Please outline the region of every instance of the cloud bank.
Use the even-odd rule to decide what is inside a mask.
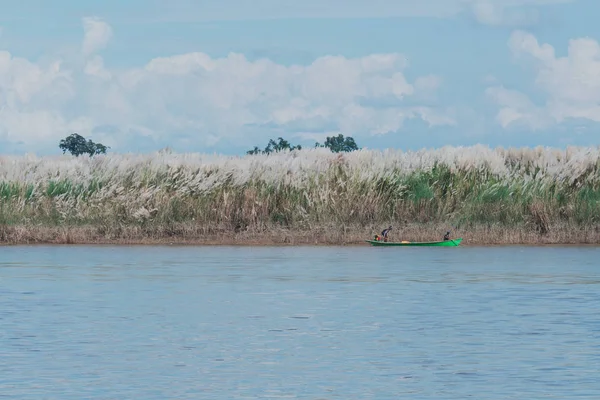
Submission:
[[[455,124],[448,111],[418,104],[418,99],[423,98],[430,103],[442,81],[440,77],[432,75],[422,76],[409,83],[404,74],[409,62],[402,54],[374,54],[359,58],[332,56],[318,58],[308,65],[283,66],[267,59],[252,61],[237,53],[218,59],[200,52],[157,58],[140,67],[123,70],[108,68],[99,52],[108,45],[113,35],[111,27],[99,18],[83,18],[84,35],[80,55],[45,63],[36,63],[0,51],[0,138],[12,144],[20,143],[32,151],[55,145],[60,139],[73,132],[97,138],[116,149],[124,143],[135,141],[158,143],[178,143],[183,146],[208,147],[224,143],[232,143],[247,147],[266,142],[266,138],[281,135],[313,138],[324,133],[340,133],[357,137],[387,134],[400,130],[407,119],[419,119],[432,126]]]
[[[486,92],[501,107],[496,119],[504,128],[514,124],[532,129],[542,129],[564,122],[569,119],[579,119],[600,122],[600,45],[596,40],[589,38],[573,39],[569,42],[567,56],[557,57],[554,48],[548,44],[540,44],[533,34],[523,31],[514,31],[507,45],[514,57],[533,71],[535,85],[545,96],[545,103],[536,105],[526,94],[500,86],[491,87]]]

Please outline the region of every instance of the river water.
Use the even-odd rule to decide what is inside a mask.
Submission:
[[[329,399],[600,399],[600,249],[589,247],[490,247],[428,248],[318,247],[194,247],[22,246],[0,248],[0,399],[252,399],[275,398]]]

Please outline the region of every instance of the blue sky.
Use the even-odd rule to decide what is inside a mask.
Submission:
[[[0,154],[57,154],[59,140],[74,131],[110,146],[114,152],[148,152],[169,146],[178,151],[218,152],[236,155],[279,136],[306,147],[338,132],[355,138],[360,146],[372,148],[397,147],[411,149],[449,145],[534,146],[597,145],[600,138],[600,27],[594,17],[600,14],[600,2],[588,0],[378,0],[362,1],[204,0],[58,1],[22,0],[16,3],[3,1],[0,22]]]

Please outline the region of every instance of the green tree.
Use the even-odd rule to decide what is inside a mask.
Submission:
[[[260,154],[264,152],[262,151],[256,146],[255,145],[254,149],[247,151],[247,154],[252,155],[256,154]]]
[[[286,140],[280,137],[279,137],[277,142],[272,139],[270,139],[267,145],[264,150],[260,150],[256,145],[252,150],[247,151],[247,154],[251,155],[254,154],[269,154],[273,152],[281,151],[286,150],[300,150],[303,148],[299,145],[293,146]]]
[[[324,145],[317,142],[314,147],[325,147],[330,149],[333,153],[342,152],[350,152],[359,149],[355,141],[352,137],[344,137],[341,133],[337,136],[327,137]]]
[[[83,137],[77,133],[73,133],[64,139],[60,140],[59,147],[63,152],[63,154],[69,151],[72,155],[77,156],[84,154],[89,154],[90,157],[97,154],[105,154],[109,147],[105,146],[100,143],[95,143],[91,140],[87,140]]]

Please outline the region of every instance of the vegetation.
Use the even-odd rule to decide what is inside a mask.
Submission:
[[[327,148],[334,153],[355,151],[359,149],[355,141],[352,137],[344,137],[341,133],[337,136],[327,137],[324,144],[316,143],[315,148]],[[277,143],[271,138],[264,150],[260,150],[256,145],[252,150],[247,151],[247,155],[265,154],[269,154],[274,152],[298,150],[303,148],[299,145],[293,146],[286,140],[280,137],[279,137]]]
[[[105,154],[108,148],[100,143],[95,143],[91,140],[87,140],[79,134],[74,133],[59,142],[59,147],[64,153],[68,152],[75,156],[83,155],[84,154],[88,154],[90,157],[99,154]]]
[[[1,156],[0,164],[0,240],[17,232],[46,227],[60,229],[85,227],[98,238],[118,238],[126,232],[142,237],[221,237],[215,235],[252,235],[267,232],[297,232],[315,240],[332,240],[331,235],[359,240],[393,223],[395,235],[437,235],[428,239],[439,239],[447,227],[453,227],[463,237],[491,242],[509,241],[489,232],[512,232],[511,241],[535,240],[561,242],[580,240],[597,241],[600,222],[600,152],[599,148],[537,149],[497,149],[476,146],[412,152],[359,150],[346,153],[336,153],[320,148],[257,154],[250,157],[233,157],[192,154],[117,155],[76,158],[62,156],[38,158]]]
[[[324,147],[329,148],[332,152],[336,153],[341,152],[348,152],[358,150],[358,147],[353,138],[351,137],[344,138],[342,134],[337,135],[339,136],[327,137],[323,145],[317,142],[315,147]]]
[[[251,155],[260,154],[269,154],[273,152],[278,152],[288,150],[300,150],[303,148],[299,145],[295,146],[290,145],[288,141],[280,137],[276,143],[273,139],[270,139],[267,145],[264,150],[260,150],[256,145],[253,150],[247,151],[247,154]]]

